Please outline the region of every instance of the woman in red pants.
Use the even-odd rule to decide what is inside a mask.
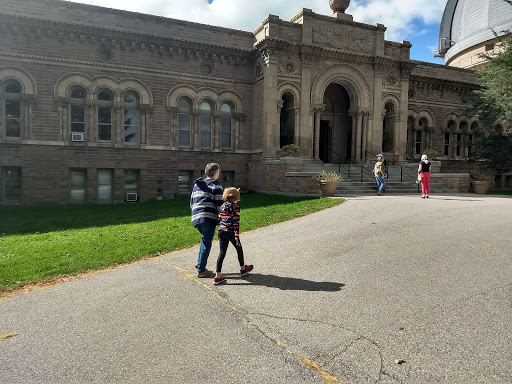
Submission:
[[[419,165],[418,172],[418,178],[421,174],[422,195],[422,198],[429,198],[429,184],[431,172],[431,164],[428,159],[427,155],[423,154],[421,158],[421,161]]]

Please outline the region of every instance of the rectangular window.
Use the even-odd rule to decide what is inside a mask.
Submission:
[[[71,132],[85,133],[85,115],[84,106],[82,105],[71,105]]]
[[[468,135],[467,150],[467,156],[470,157],[473,155],[472,146],[473,148],[473,135]]]
[[[138,141],[137,134],[137,109],[124,109],[124,142],[135,143]]]
[[[462,148],[462,134],[457,134],[456,137],[456,156],[461,156]]]
[[[5,104],[6,118],[6,137],[21,137],[21,102],[18,100],[6,100]]]
[[[183,170],[179,170],[178,175],[178,195],[183,196],[189,196],[193,186],[193,172],[191,171]]]
[[[138,169],[125,169],[124,172],[124,191],[125,193],[132,192],[137,192],[138,189],[139,171]]]
[[[98,140],[111,141],[112,137],[112,107],[98,107]]]
[[[113,169],[98,169],[98,200],[107,201],[112,201],[112,191]]]
[[[416,131],[415,140],[415,152],[416,154],[420,154],[422,153],[421,149],[422,145],[422,131]]]
[[[449,156],[450,150],[449,152],[450,146],[450,133],[445,133],[444,142],[444,154],[445,156]]]
[[[191,120],[191,116],[188,114],[179,114],[178,118],[179,130],[179,146],[190,146],[190,136]]]
[[[14,201],[18,202],[21,201],[22,195],[22,171],[21,167],[3,167],[2,170],[3,188],[3,192],[4,200],[9,201]]]
[[[85,169],[79,169],[70,171],[71,185],[71,201],[76,202],[85,202],[86,196],[87,173]]]
[[[232,122],[231,118],[226,117],[222,117],[221,120],[221,148],[224,149],[231,149],[232,147]]]
[[[200,118],[200,132],[201,144],[201,148],[211,148],[211,115],[201,115]]]

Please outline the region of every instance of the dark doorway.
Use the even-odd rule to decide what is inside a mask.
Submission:
[[[332,129],[330,125],[330,122],[325,120],[321,120],[320,125],[319,149],[319,156],[321,160],[325,163],[332,163]]]
[[[324,100],[325,108],[321,115],[319,135],[319,158],[325,163],[344,163],[351,160],[352,123],[352,119],[349,113],[351,100],[349,94],[343,85],[332,83],[325,89]]]

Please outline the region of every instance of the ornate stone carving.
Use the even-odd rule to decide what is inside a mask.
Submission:
[[[212,62],[208,61],[203,61],[200,66],[200,69],[203,75],[207,76],[212,74],[214,71],[214,65]]]
[[[397,84],[397,80],[395,76],[391,71],[387,76],[386,79],[385,84],[388,86],[396,86]]]
[[[256,79],[262,76],[263,75],[263,71],[262,66],[260,62],[257,62],[255,66],[255,77]]]
[[[112,50],[106,47],[100,47],[97,53],[97,57],[100,62],[111,62],[113,58],[113,54]]]

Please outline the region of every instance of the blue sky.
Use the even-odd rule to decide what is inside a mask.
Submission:
[[[71,1],[162,16],[248,31],[252,31],[258,27],[268,14],[276,15],[285,20],[289,20],[293,14],[303,8],[308,8],[319,14],[331,15],[331,11],[328,0],[186,0],[116,0],[69,0]],[[371,24],[378,23],[383,24],[387,27],[386,40],[398,41],[407,40],[413,44],[411,51],[411,59],[433,62],[443,64],[443,59],[434,59],[433,52],[437,45],[439,26],[444,8],[447,0],[352,0],[347,12],[353,16],[355,21]]]

